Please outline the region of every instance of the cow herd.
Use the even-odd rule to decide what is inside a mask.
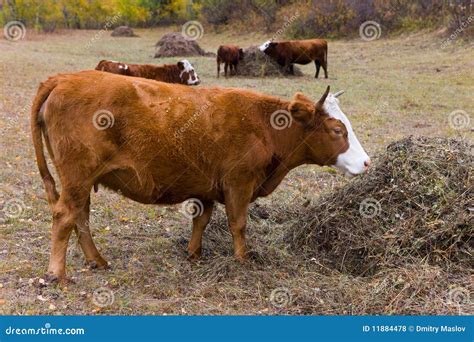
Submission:
[[[315,101],[298,91],[290,100],[238,88],[187,87],[201,82],[190,62],[182,59],[179,63],[160,66],[128,64],[102,60],[94,70],[54,75],[40,84],[32,106],[31,121],[32,136],[38,166],[52,214],[52,243],[48,274],[50,280],[65,280],[66,250],[70,236],[75,230],[86,260],[91,267],[105,268],[107,264],[93,241],[89,226],[90,196],[92,189],[105,187],[137,202],[148,204],[191,204],[193,225],[187,253],[192,260],[200,257],[202,237],[216,203],[224,204],[233,241],[235,258],[243,261],[247,256],[245,232],[249,204],[259,197],[270,195],[290,170],[304,164],[331,165],[349,176],[361,174],[368,168],[370,160],[357,138],[347,117],[340,108],[338,97],[342,92],[331,94],[329,88]],[[317,77],[321,65],[327,78],[327,44],[323,39],[298,42],[266,42],[259,48],[291,72],[293,63],[304,64],[315,61]],[[235,73],[243,52],[238,46],[220,46],[217,57],[218,73],[221,63]],[[53,162],[61,185],[60,194],[46,161],[44,146]],[[281,118],[287,121],[286,126],[279,125]]]

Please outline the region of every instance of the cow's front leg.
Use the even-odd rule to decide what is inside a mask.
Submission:
[[[212,213],[214,205],[213,201],[203,201],[203,212],[198,216],[193,219],[193,226],[191,239],[188,246],[188,251],[189,259],[194,260],[200,258],[201,254],[202,247],[202,239],[203,233],[206,227],[210,220]]]
[[[233,238],[234,250],[234,256],[240,260],[245,260],[247,256],[245,241],[245,231],[248,213],[249,204],[253,194],[253,188],[250,184],[246,186],[232,187],[225,191],[225,204],[229,227]]]

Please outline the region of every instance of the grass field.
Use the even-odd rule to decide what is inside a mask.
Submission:
[[[2,164],[0,171],[0,203],[18,203],[22,214],[13,218],[0,214],[0,314],[278,314],[410,314],[414,305],[424,305],[423,314],[458,314],[456,310],[431,293],[422,282],[436,277],[437,268],[414,269],[409,272],[420,273],[419,282],[412,285],[415,292],[426,291],[425,303],[413,303],[398,279],[385,275],[362,278],[322,268],[316,257],[297,270],[267,259],[278,246],[262,238],[269,229],[286,229],[285,220],[263,219],[260,211],[271,211],[284,206],[301,206],[308,201],[313,201],[322,193],[350,181],[326,168],[306,166],[293,170],[271,196],[257,201],[258,206],[252,208],[248,229],[250,248],[259,249],[259,257],[243,264],[233,261],[230,234],[220,228],[223,218],[221,206],[204,237],[204,257],[198,264],[186,261],[185,247],[191,232],[189,220],[180,213],[179,206],[157,207],[140,205],[103,189],[92,196],[91,228],[99,249],[112,266],[108,271],[93,271],[85,268],[83,256],[76,242],[71,240],[66,270],[75,283],[65,286],[41,284],[49,258],[51,217],[30,140],[29,115],[32,100],[39,82],[56,73],[94,68],[100,59],[109,59],[137,63],[175,63],[179,58],[153,59],[154,45],[163,34],[172,29],[137,30],[139,38],[112,38],[108,32],[93,40],[98,31],[74,31],[42,36],[27,31],[26,39],[16,42],[0,41],[1,88],[0,97],[0,153]],[[409,135],[456,136],[461,134],[450,126],[449,114],[458,109],[473,114],[474,61],[471,47],[456,41],[446,49],[440,49],[443,39],[432,32],[366,42],[361,40],[329,42],[329,79],[314,79],[314,65],[302,66],[303,78],[216,78],[215,58],[204,57],[190,58],[202,81],[201,87],[212,85],[246,88],[288,99],[299,90],[317,101],[328,84],[335,91],[343,89],[347,92],[341,98],[341,108],[350,118],[357,134],[370,156],[374,156],[389,143]],[[245,47],[261,43],[268,38],[263,34],[241,35],[205,33],[199,43],[206,50],[214,52],[221,43],[233,43]],[[273,303],[271,292],[282,287],[292,289],[292,300],[283,306]],[[466,138],[473,138],[469,127],[461,132]],[[392,289],[383,298],[378,294],[381,288]],[[97,304],[99,294],[108,305]],[[255,246],[265,240],[267,246]]]

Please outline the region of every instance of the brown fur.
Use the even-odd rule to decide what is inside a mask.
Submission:
[[[242,60],[244,56],[243,49],[242,49],[235,45],[226,45],[224,46],[219,46],[217,53],[217,77],[219,77],[220,71],[220,64],[224,62],[224,67],[225,77],[227,77],[227,71],[230,66],[230,73],[237,74],[237,66],[240,60]]]
[[[55,277],[64,278],[67,242],[73,228],[80,234],[79,240],[88,261],[97,266],[107,266],[92,241],[88,226],[89,194],[95,183],[117,191],[138,202],[150,204],[175,204],[193,197],[202,201],[204,210],[193,222],[193,234],[188,248],[191,258],[200,256],[202,234],[210,218],[214,202],[225,203],[229,224],[234,240],[235,257],[242,259],[246,256],[244,236],[248,205],[258,197],[270,194],[290,170],[302,164],[333,165],[339,154],[348,150],[347,132],[341,121],[329,117],[322,106],[330,87],[317,104],[299,92],[289,101],[241,89],[209,88],[194,88],[120,76],[96,71],[85,71],[77,73],[55,75],[41,84],[33,104],[31,123],[33,139],[38,165],[53,213],[52,246],[49,271]],[[287,128],[280,130],[273,129],[270,120],[275,111],[290,111],[294,122]],[[58,199],[53,178],[48,169],[43,151],[42,135],[58,173],[62,188]],[[113,114],[114,122],[112,126],[101,131],[94,127],[94,114],[101,110],[106,110]]]
[[[95,69],[96,70],[108,72],[117,74],[150,79],[170,83],[176,83],[187,84],[188,79],[195,76],[193,71],[193,76],[186,72],[182,73],[183,68],[179,62],[176,64],[154,65],[148,64],[132,64],[103,60],[98,63]],[[180,78],[181,72],[182,76]]]
[[[293,63],[300,64],[307,64],[313,61],[315,62],[316,70],[315,78],[318,78],[320,67],[322,66],[325,74],[325,78],[328,78],[327,67],[327,61],[328,45],[326,40],[322,39],[312,39],[308,40],[296,40],[276,42],[271,42],[268,48],[263,52],[265,53],[277,61],[281,66],[286,68],[289,72],[293,74]]]

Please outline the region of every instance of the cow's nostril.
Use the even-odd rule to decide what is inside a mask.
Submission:
[[[364,161],[364,165],[366,169],[367,168],[369,167],[371,162],[370,159],[366,159],[368,160]]]

